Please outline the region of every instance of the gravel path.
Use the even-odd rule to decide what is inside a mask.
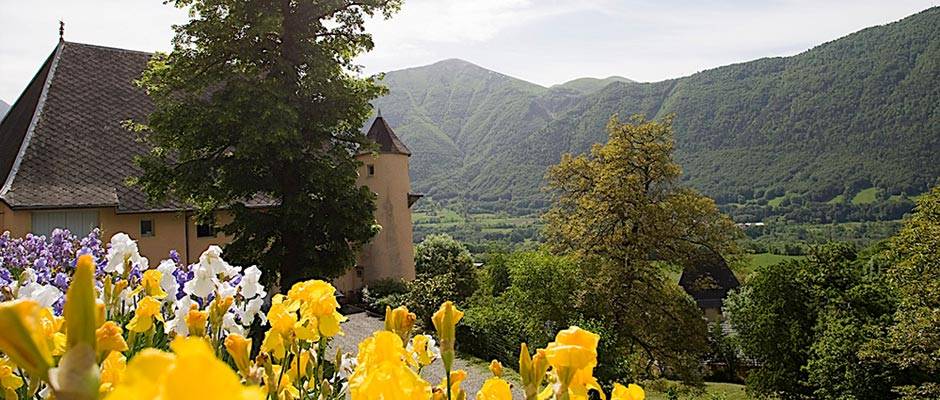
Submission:
[[[335,354],[335,348],[340,348],[345,352],[356,354],[358,350],[357,344],[376,331],[384,328],[384,321],[380,318],[374,317],[365,312],[359,312],[352,314],[346,314],[349,320],[341,326],[346,336],[338,336],[333,339],[330,353]],[[462,385],[469,398],[473,398],[479,390],[486,379],[492,376],[488,368],[488,362],[461,354],[454,360],[454,368],[466,370],[469,375]],[[423,369],[422,377],[434,387],[441,382],[444,376],[444,369],[441,361],[437,359],[434,363]],[[522,398],[522,392],[518,389],[520,385],[514,372],[508,367],[504,367],[504,376],[513,386],[514,398]]]

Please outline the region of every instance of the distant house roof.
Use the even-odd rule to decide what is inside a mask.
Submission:
[[[723,301],[730,290],[737,288],[740,284],[733,272],[721,256],[710,251],[702,250],[694,259],[693,263],[685,268],[680,277],[679,284],[698,304],[702,308],[715,308],[720,309],[723,305]]]
[[[150,148],[122,125],[126,120],[145,121],[154,105],[144,91],[133,84],[140,76],[150,58],[151,53],[60,41],[17,101],[12,106],[0,125],[0,199],[13,209],[51,209],[93,207],[116,207],[119,212],[173,211],[191,208],[181,203],[172,201],[153,205],[140,190],[125,186],[126,178],[140,174],[140,170],[133,162],[134,157],[147,152]],[[378,142],[383,151],[410,153],[383,120],[375,122],[368,135]],[[260,196],[247,202],[255,206],[273,205],[272,200]]]
[[[387,123],[380,113],[375,119],[367,134],[367,138],[371,139],[379,145],[379,152],[384,153],[404,154],[410,156],[411,152],[398,137]]]

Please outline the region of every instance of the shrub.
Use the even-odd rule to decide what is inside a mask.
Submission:
[[[449,299],[459,298],[457,289],[456,280],[453,274],[448,273],[443,275],[419,277],[408,284],[409,292],[404,296],[405,303],[410,310],[415,313],[419,320],[423,323],[426,328],[432,327],[431,318],[433,314],[437,309],[440,304]]]
[[[415,263],[416,277],[422,279],[449,274],[454,281],[456,296],[450,299],[459,302],[473,294],[476,286],[476,274],[471,255],[465,246],[448,235],[428,235],[415,249]]]
[[[367,286],[362,289],[362,302],[368,309],[374,312],[383,313],[387,306],[396,307],[405,304],[409,288],[407,282],[401,279],[395,278],[386,278],[370,282]]]

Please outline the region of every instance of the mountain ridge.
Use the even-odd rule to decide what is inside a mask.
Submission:
[[[678,159],[685,172],[685,182],[724,203],[766,201],[792,192],[808,201],[823,202],[870,187],[881,187],[887,194],[918,193],[937,180],[940,167],[930,162],[940,147],[940,31],[940,6],[892,23],[864,29],[789,57],[769,57],[712,68],[679,78],[643,83],[619,79],[596,86],[603,79],[587,78],[595,86],[585,91],[559,84],[548,88],[458,60],[389,72],[384,77],[391,94],[374,102],[413,151],[412,174],[415,188],[440,201],[461,203],[485,211],[536,212],[546,207],[548,196],[540,190],[545,169],[566,152],[581,153],[594,143],[607,140],[603,127],[613,113],[624,119],[636,113],[659,119],[674,113]]]

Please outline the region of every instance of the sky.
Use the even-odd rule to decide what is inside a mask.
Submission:
[[[460,58],[505,74],[547,86],[586,76],[601,77],[617,75],[640,81],[656,81],[688,75],[702,70],[763,57],[793,55],[861,29],[891,22],[940,4],[940,0],[646,0],[406,0],[401,12],[389,20],[379,18],[369,21],[366,28],[374,34],[375,50],[358,58],[368,74],[429,64],[443,59]],[[65,40],[146,51],[169,51],[173,24],[186,22],[187,13],[157,0],[0,0],[0,99],[12,104],[57,43],[59,19],[65,21]]]

